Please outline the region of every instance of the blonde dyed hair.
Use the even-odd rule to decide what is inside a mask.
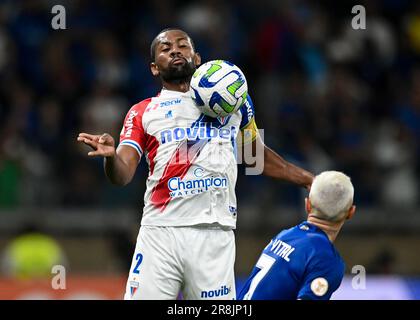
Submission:
[[[354,188],[349,177],[342,172],[334,171],[325,171],[315,177],[313,181],[309,195],[309,199],[311,203],[312,209],[310,213],[319,218],[332,221],[339,221],[344,219],[353,203],[354,192]]]

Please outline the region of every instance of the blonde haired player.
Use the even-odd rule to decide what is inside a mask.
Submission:
[[[112,183],[124,186],[131,181],[141,158],[145,157],[149,167],[141,225],[126,287],[125,299],[176,299],[181,290],[185,299],[232,299],[236,297],[234,274],[235,242],[233,230],[236,226],[237,213],[235,189],[237,174],[237,163],[235,157],[237,135],[245,131],[244,140],[254,144],[262,142],[257,133],[252,102],[249,96],[238,112],[225,118],[211,118],[200,113],[189,93],[190,80],[201,60],[189,35],[180,29],[165,29],[156,36],[151,45],[151,71],[154,76],[159,77],[162,83],[162,89],[158,96],[144,100],[134,105],[127,114],[121,134],[119,145],[116,149],[114,139],[108,134],[96,135],[81,133],[77,139],[93,148],[88,155],[105,157],[105,173]],[[309,188],[313,178],[312,174],[286,161],[276,153],[264,145],[261,149],[264,167],[263,174]]]
[[[355,206],[353,205],[354,189],[349,177],[338,171],[327,171],[317,175],[314,179],[309,196],[305,201],[308,217],[306,221],[290,229],[283,231],[273,238],[264,250],[244,287],[238,296],[238,299],[249,300],[290,300],[297,299],[320,300],[327,300],[339,286],[344,274],[344,263],[334,247],[333,243],[346,220],[351,218],[355,212]]]

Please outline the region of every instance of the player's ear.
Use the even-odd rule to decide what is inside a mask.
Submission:
[[[307,196],[306,198],[305,196],[305,208],[307,213],[309,214],[311,212],[312,208],[312,206],[310,201]]]
[[[194,55],[194,62],[195,66],[199,67],[197,66],[201,65],[201,56],[197,51]]]
[[[346,220],[348,220],[352,218],[355,212],[356,208],[356,207],[357,206],[353,205],[352,206],[349,210],[348,214],[346,218]]]
[[[152,75],[156,77],[159,76],[160,72],[159,73],[159,69],[156,63],[154,62],[153,61],[150,65],[150,67]]]

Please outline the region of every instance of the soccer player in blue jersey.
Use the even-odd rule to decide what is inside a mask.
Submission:
[[[326,171],[315,177],[310,191],[309,198],[305,199],[306,210],[308,214],[307,220],[292,228],[283,231],[273,238],[263,251],[244,287],[238,295],[238,300],[292,300],[296,299],[313,300],[328,300],[341,283],[344,273],[345,266],[343,261],[333,244],[345,221],[353,216],[355,212],[353,201],[354,189],[349,177],[340,172],[334,171]]]

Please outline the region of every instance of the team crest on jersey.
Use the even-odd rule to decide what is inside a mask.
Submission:
[[[138,289],[139,285],[139,283],[135,281],[130,281],[130,291],[131,297],[135,294]]]
[[[217,119],[220,123],[221,125],[225,125],[229,120],[231,116],[223,117],[219,116],[218,118],[217,116]]]

